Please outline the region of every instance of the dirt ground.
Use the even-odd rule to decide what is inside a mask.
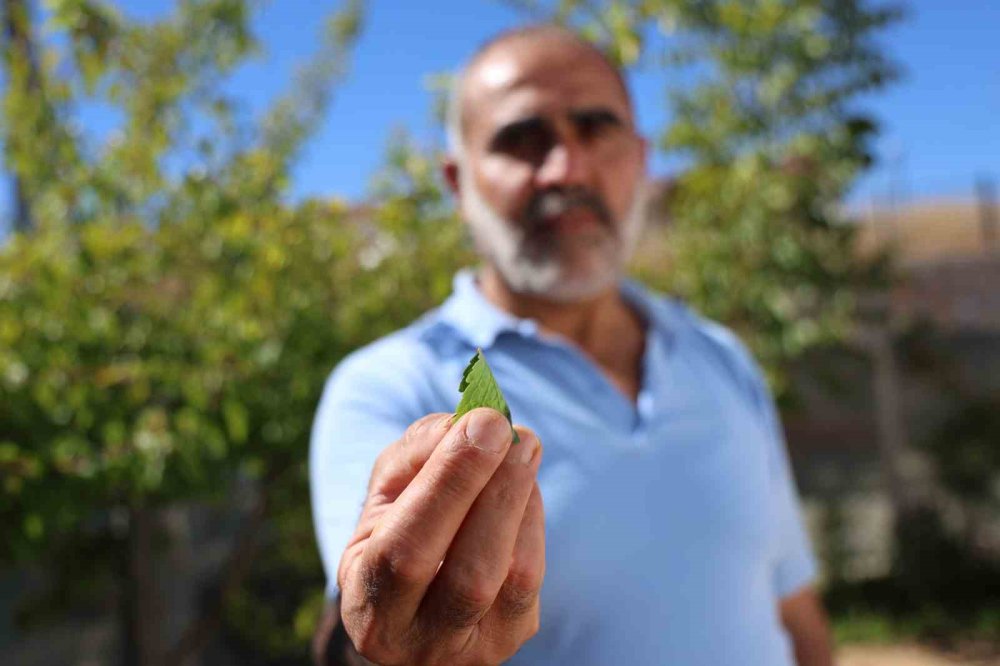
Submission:
[[[838,649],[837,666],[1000,666],[1000,659],[995,658],[974,660],[967,660],[936,653],[926,648],[915,646],[846,646]]]

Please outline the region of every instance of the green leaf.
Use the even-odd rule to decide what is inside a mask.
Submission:
[[[477,349],[476,353],[465,368],[459,388],[462,395],[453,418],[453,422],[457,421],[462,415],[476,408],[483,407],[494,409],[504,415],[511,424],[514,445],[520,442],[517,432],[513,430],[511,413],[499,386],[486,361],[481,349]]]
[[[242,444],[247,441],[249,428],[249,415],[246,409],[239,401],[231,400],[225,400],[222,406],[223,415],[228,433],[231,439],[238,444]]]

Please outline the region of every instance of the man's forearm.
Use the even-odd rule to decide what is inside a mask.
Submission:
[[[797,666],[833,666],[833,643],[828,621],[819,596],[813,588],[807,587],[781,600],[780,607],[781,619],[792,641]]]
[[[833,666],[832,643],[828,635],[819,636],[811,635],[793,637],[795,655],[797,666]]]

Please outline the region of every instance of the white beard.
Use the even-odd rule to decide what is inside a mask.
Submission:
[[[644,182],[638,185],[625,220],[613,224],[611,230],[603,227],[596,233],[588,233],[578,238],[557,237],[554,243],[528,245],[532,240],[521,226],[500,216],[482,197],[464,164],[459,170],[464,214],[478,252],[494,266],[512,291],[541,297],[560,302],[575,302],[595,297],[618,281],[635,249],[645,223],[647,188]],[[569,262],[564,251],[569,243],[579,244],[587,256],[583,266]]]

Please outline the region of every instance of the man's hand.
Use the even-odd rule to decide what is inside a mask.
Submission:
[[[452,426],[448,414],[432,414],[412,424],[403,437],[381,453],[372,472],[367,499],[356,531],[341,560],[338,571],[343,625],[361,655],[380,664],[498,664],[512,655],[538,630],[540,590],[545,567],[542,499],[535,479],[541,458],[540,442],[530,430],[518,427],[521,443],[511,446],[511,426],[499,412],[480,408],[468,413]]]

